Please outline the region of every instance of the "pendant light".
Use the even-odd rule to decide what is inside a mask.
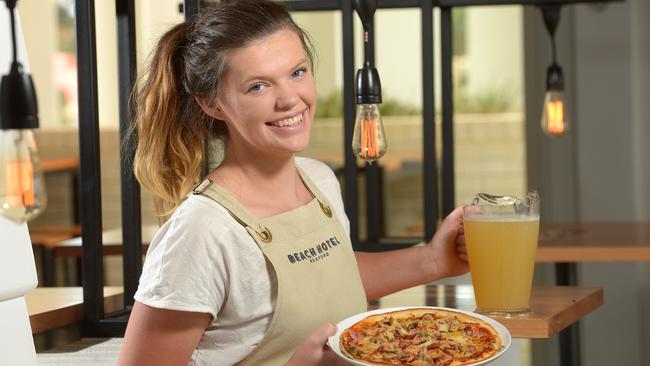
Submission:
[[[387,147],[385,134],[378,105],[382,103],[381,92],[381,85],[378,73],[370,59],[370,46],[369,42],[370,34],[373,30],[373,18],[377,5],[377,0],[352,0],[361,20],[364,31],[364,66],[356,72],[356,88],[355,93],[357,108],[352,145],[353,152],[359,158],[369,163],[374,162],[385,154]]]
[[[562,69],[557,62],[556,57],[555,33],[559,22],[560,12],[560,5],[545,5],[541,7],[544,23],[551,39],[552,53],[552,64],[547,68],[546,86],[541,123],[542,130],[549,136],[562,136],[568,131],[569,127],[566,98],[564,90],[564,81]]]
[[[31,130],[39,127],[37,101],[34,87],[31,76],[23,70],[23,65],[17,60],[17,42],[15,12],[16,0],[4,0],[10,13],[12,60],[7,74],[3,74],[0,83],[0,214],[18,223],[34,218],[44,210],[46,203],[45,189],[34,137]]]

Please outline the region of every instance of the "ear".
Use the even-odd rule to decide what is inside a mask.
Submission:
[[[225,115],[219,107],[217,103],[209,103],[206,99],[195,96],[195,100],[206,114],[216,119],[221,120],[225,120]]]

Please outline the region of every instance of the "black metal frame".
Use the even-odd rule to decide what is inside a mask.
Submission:
[[[123,336],[142,265],[142,252],[140,191],[132,170],[135,141],[126,134],[131,125],[129,103],[130,91],[135,79],[136,56],[135,45],[134,0],[116,0],[118,44],[120,111],[121,164],[122,217],[124,252],[125,310],[110,316],[104,316],[103,295],[102,227],[96,56],[94,0],[76,0],[77,55],[78,61],[80,170],[82,243],[83,259],[84,334],[95,336]],[[452,26],[451,11],[453,7],[491,5],[538,5],[605,2],[610,0],[378,0],[378,8],[420,8],[422,19],[423,137],[424,203],[425,239],[433,236],[438,219],[454,209],[453,105],[451,58],[452,60]],[[359,238],[358,170],[351,146],[355,118],[354,83],[353,5],[350,0],[298,0],[282,2],[292,11],[340,11],[342,16],[344,127],[344,200],[350,224],[351,237],[356,251],[383,251],[407,247],[419,242],[424,238],[384,238],[382,170],[379,165],[366,166],[367,240],[362,242]],[[434,38],[433,10],[436,6],[441,9],[442,103],[442,174],[440,194],[437,162],[435,157]],[[198,13],[200,0],[184,0],[185,17],[191,19]],[[580,363],[576,347],[561,357],[563,364]],[[577,327],[572,327],[575,331],[563,343],[577,345]],[[570,279],[563,275],[561,280],[575,285],[575,275]],[[371,38],[371,50],[374,42]]]

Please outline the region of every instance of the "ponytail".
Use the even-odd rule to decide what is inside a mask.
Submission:
[[[164,221],[176,208],[199,180],[204,158],[209,166],[213,165],[205,154],[207,141],[214,142],[217,138],[224,139],[227,135],[227,129],[223,121],[216,120],[204,113],[195,99],[200,97],[208,102],[216,101],[220,83],[227,71],[227,55],[232,51],[284,29],[293,31],[301,41],[306,54],[312,62],[311,42],[305,33],[292,19],[286,9],[276,2],[268,0],[228,0],[207,6],[193,22],[184,22],[174,27],[162,36],[144,75],[134,90],[131,101],[135,103],[135,121],[132,132],[137,134],[137,145],[134,162],[134,173],[140,184],[154,194],[156,210]]]
[[[135,105],[135,128],[137,128],[137,145],[134,162],[134,173],[139,183],[155,195],[155,209],[164,221],[181,202],[200,177],[201,164],[203,160],[205,139],[209,134],[208,128],[211,124],[211,118],[203,112],[185,86],[183,64],[183,55],[187,42],[187,36],[190,32],[191,24],[184,22],[172,28],[158,42],[155,52],[139,85],[134,91],[133,98]]]

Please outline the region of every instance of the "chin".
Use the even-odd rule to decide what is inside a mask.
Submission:
[[[281,155],[291,155],[303,152],[309,145],[309,139],[308,139],[300,141],[296,141],[293,143],[285,145],[279,149],[277,150],[281,150],[283,154]]]

